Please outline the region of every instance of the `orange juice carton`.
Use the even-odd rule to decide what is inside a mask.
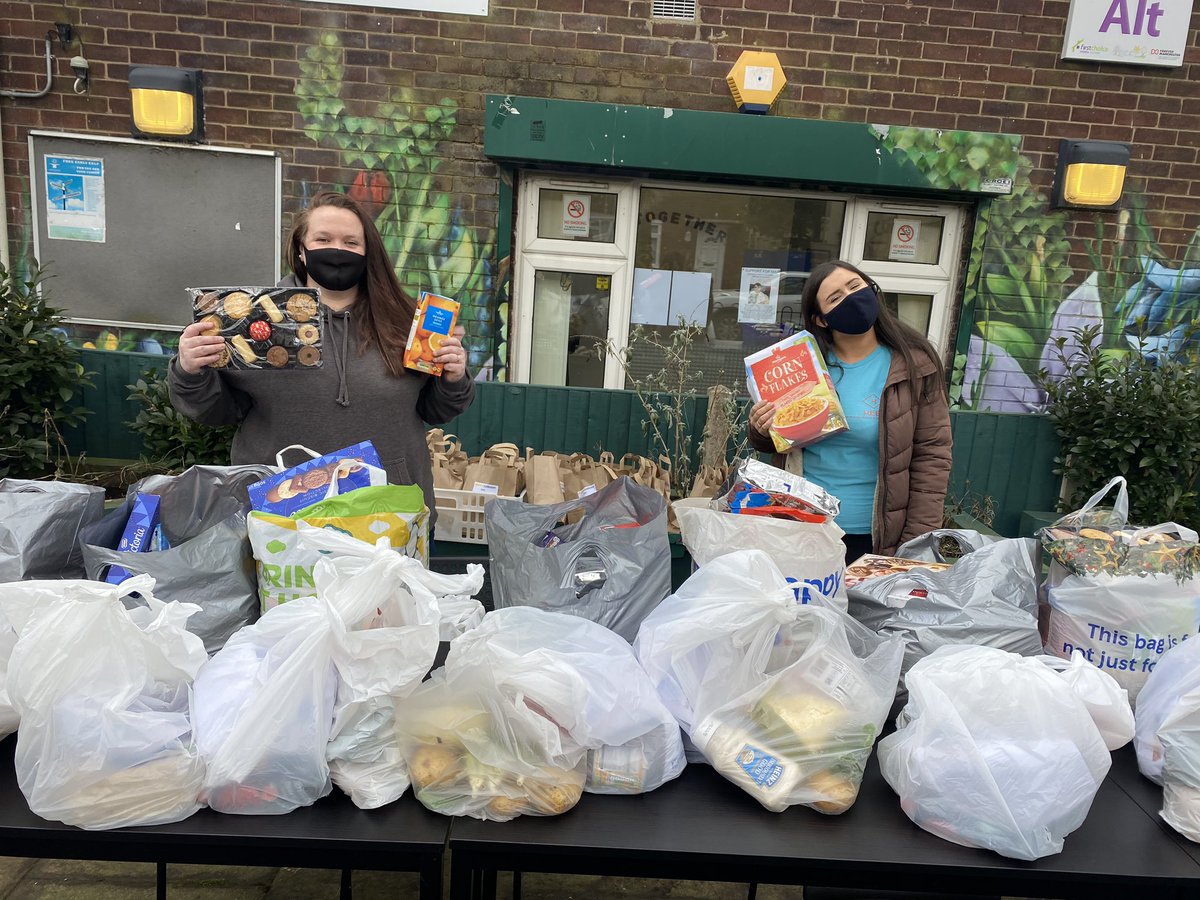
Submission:
[[[446,297],[423,291],[420,295],[404,356],[404,367],[438,376],[442,375],[442,367],[434,362],[434,357],[442,342],[453,333],[460,306],[458,302]]]
[[[846,419],[825,363],[813,335],[806,331],[800,331],[744,359],[748,391],[755,403],[764,400],[775,402],[777,409],[769,432],[777,452],[785,453],[796,447],[803,447],[848,429]]]

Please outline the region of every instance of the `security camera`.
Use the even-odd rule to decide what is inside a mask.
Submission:
[[[80,94],[85,93],[88,87],[89,77],[89,63],[83,56],[77,55],[71,59],[69,64],[75,76],[74,89],[75,93]]]

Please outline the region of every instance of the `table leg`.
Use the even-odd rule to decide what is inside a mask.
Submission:
[[[462,853],[451,853],[450,900],[476,900],[475,881],[479,873],[464,860]]]
[[[352,900],[352,870],[348,869],[342,869],[340,880],[340,900]]]
[[[521,877],[522,873],[518,871],[514,871],[512,874],[512,900],[521,900]]]
[[[440,856],[434,856],[427,859],[419,870],[419,900],[441,900],[443,892],[443,862]]]
[[[166,862],[158,862],[156,865],[156,896],[157,900],[166,900],[167,895],[166,866]]]

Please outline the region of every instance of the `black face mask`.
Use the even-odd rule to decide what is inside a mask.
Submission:
[[[360,283],[366,268],[366,255],[338,248],[306,249],[304,261],[306,272],[319,286],[331,291],[346,291]]]
[[[869,285],[845,296],[839,303],[823,316],[828,327],[832,330],[841,333],[854,335],[866,333],[876,322],[879,310],[879,298],[875,288]]]

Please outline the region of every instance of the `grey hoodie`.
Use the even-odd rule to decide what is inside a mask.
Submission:
[[[335,314],[323,306],[324,330],[322,338],[323,366],[313,369],[247,370],[205,369],[193,376],[181,370],[175,357],[167,370],[171,400],[177,411],[205,425],[239,425],[232,444],[231,464],[275,463],[277,451],[292,444],[301,444],[323,454],[369,439],[374,443],[392,484],[420,484],[433,518],[435,509],[430,458],[425,440],[425,423],[440,425],[468,409],[475,395],[470,373],[457,383],[406,369],[399,377],[390,374],[378,349],[372,347],[359,356],[353,308]],[[295,450],[284,462],[291,466],[304,460]],[[280,284],[294,287],[291,276]]]

